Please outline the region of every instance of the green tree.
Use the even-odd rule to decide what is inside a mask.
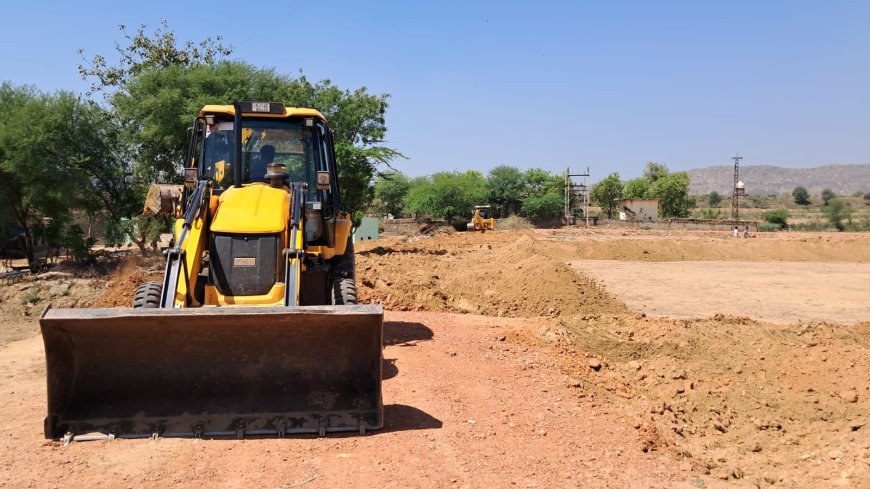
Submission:
[[[325,115],[335,135],[336,154],[344,209],[358,215],[375,195],[371,183],[379,165],[387,165],[402,154],[383,145],[386,134],[385,116],[389,94],[371,95],[365,87],[349,90],[339,88],[327,80],[313,82],[303,75],[292,77],[239,62],[220,61],[231,53],[231,48],[223,45],[220,37],[178,46],[173,32],[164,23],[152,34],[146,33],[144,25],[131,37],[122,25],[128,44],[115,46],[121,62],[111,66],[98,54],[88,66],[79,66],[82,77],[93,79],[94,90],[104,90],[120,124],[127,129],[126,142],[133,151],[129,161],[136,161],[133,173],[139,194],[151,183],[177,181],[187,148],[187,129],[205,104],[226,104],[236,100],[262,100],[279,101],[289,105],[315,108]]]
[[[668,167],[664,164],[657,163],[653,162],[648,162],[644,170],[643,179],[650,183],[651,185],[661,178],[665,177],[670,174]]]
[[[58,219],[67,215],[71,209],[82,209],[92,214],[103,208],[111,215],[122,213],[131,206],[127,176],[118,162],[117,129],[104,109],[71,93],[61,92],[50,95],[40,93],[29,87],[17,87],[5,82],[0,87],[0,206],[11,214],[17,226],[24,233],[27,258],[33,264],[35,260],[34,251],[33,224],[43,218]]]
[[[180,173],[180,165],[187,150],[187,129],[203,106],[212,103],[222,104],[243,99],[280,101],[291,106],[302,106],[315,108],[325,115],[334,133],[344,209],[353,212],[364,209],[375,194],[370,184],[379,165],[387,165],[401,154],[382,144],[386,134],[385,116],[388,95],[370,95],[364,87],[351,91],[338,88],[329,81],[312,82],[304,76],[293,78],[238,62],[223,62],[216,65],[202,65],[188,68],[172,67],[158,71],[147,71],[131,79],[127,85],[128,93],[117,93],[111,100],[119,117],[131,128],[130,141],[138,150],[137,159],[139,163],[136,174],[142,182],[175,181]]]
[[[688,174],[684,172],[678,172],[662,176],[659,176],[657,180],[651,184],[651,192],[655,198],[659,199],[659,217],[663,218],[678,217],[684,217],[688,216],[690,208],[694,206],[694,202],[688,195],[690,180]]]
[[[863,196],[864,204],[866,205],[870,205],[870,192],[866,193],[864,193]]]
[[[111,92],[126,89],[127,83],[131,78],[150,70],[159,70],[171,67],[188,67],[213,64],[222,57],[229,56],[232,52],[232,46],[222,45],[222,36],[213,39],[209,37],[199,42],[188,41],[181,47],[177,46],[175,33],[170,29],[166,20],[162,19],[159,27],[150,35],[145,33],[146,25],[140,25],[136,32],[132,35],[127,32],[126,26],[120,24],[119,28],[127,42],[126,47],[116,43],[115,49],[119,60],[116,65],[110,65],[103,55],[94,55],[90,62],[79,64],[78,69],[82,79],[92,79],[91,93],[105,90]],[[84,60],[84,51],[79,48],[78,53]]]
[[[822,190],[821,195],[823,202],[825,206],[828,206],[831,200],[835,198],[836,198],[836,194],[830,189],[826,188]]]
[[[545,169],[533,168],[526,171],[523,176],[524,184],[524,190],[522,195],[521,214],[532,219],[550,219],[558,217],[564,212],[564,199],[565,183],[564,176],[553,174]]]
[[[525,195],[539,195],[543,193],[553,192],[563,196],[565,184],[563,176],[555,175],[543,169],[537,168],[533,168],[526,171],[524,175],[525,189]]]
[[[710,207],[718,207],[722,200],[721,196],[717,191],[713,191],[708,194],[707,201]]]
[[[641,177],[630,180],[624,184],[623,198],[630,199],[645,199],[652,198],[650,191],[650,182]]]
[[[470,219],[475,205],[479,205],[487,196],[486,180],[480,172],[470,170],[465,172],[444,172],[436,173],[431,176],[413,181],[406,199],[406,209],[411,213],[430,216],[451,221],[457,218]]]
[[[606,214],[608,218],[612,218],[614,209],[618,204],[618,200],[622,198],[622,194],[623,186],[620,180],[619,174],[614,172],[591,187],[590,199],[603,209],[606,209]]]
[[[378,212],[384,214],[391,214],[397,217],[403,214],[404,202],[411,185],[408,178],[400,172],[393,171],[381,174],[376,181],[374,186],[375,200],[375,207]]]
[[[488,200],[499,217],[506,217],[519,212],[522,206],[525,187],[525,181],[523,173],[518,169],[514,167],[506,165],[501,165],[492,169],[489,173],[487,180],[488,196]]]
[[[534,220],[551,219],[557,218],[562,215],[564,208],[564,197],[554,192],[545,192],[534,195],[527,196],[522,203],[522,213],[527,217]]]
[[[810,205],[809,194],[806,188],[802,186],[796,186],[792,192],[792,195],[796,204],[801,205]]]
[[[765,221],[769,223],[778,225],[782,229],[786,229],[788,226],[787,220],[788,216],[788,210],[784,208],[762,213],[762,217]]]
[[[840,199],[832,198],[822,210],[831,225],[835,227],[839,231],[844,231],[846,228],[844,221],[851,221],[851,215],[852,211],[849,204]]]

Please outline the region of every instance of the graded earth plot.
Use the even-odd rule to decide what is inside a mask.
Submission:
[[[608,291],[623,301],[631,309],[655,317],[686,318],[711,317],[715,315],[746,316],[771,323],[788,324],[822,321],[847,324],[870,320],[868,297],[870,289],[870,263],[702,261],[656,262],[603,260],[570,261],[571,266],[586,275],[592,277]]]

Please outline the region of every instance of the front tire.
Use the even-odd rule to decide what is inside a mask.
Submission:
[[[357,291],[354,278],[352,277],[338,277],[333,280],[333,305],[357,305]]]
[[[138,286],[133,303],[133,308],[159,308],[162,294],[162,284],[159,282],[146,282]]]

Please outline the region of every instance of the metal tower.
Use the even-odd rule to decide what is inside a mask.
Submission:
[[[739,196],[744,194],[744,189],[742,184],[739,180],[739,162],[743,157],[736,154],[732,158],[734,161],[734,180],[732,190],[733,193],[732,198],[732,218],[734,226],[739,226],[739,208],[738,206]]]

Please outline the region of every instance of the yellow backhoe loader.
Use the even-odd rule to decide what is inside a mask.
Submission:
[[[475,206],[472,221],[467,224],[467,229],[470,230],[485,232],[487,230],[494,230],[494,221],[491,206],[487,205],[480,205]]]
[[[193,123],[184,179],[185,186],[177,207],[163,210],[176,216],[174,245],[168,251],[163,281],[141,284],[131,308],[99,309],[47,309],[40,320],[47,361],[48,401],[45,437],[68,441],[98,438],[180,436],[196,437],[274,435],[381,429],[383,422],[381,382],[383,308],[357,305],[350,216],[342,210],[332,132],[318,111],[262,101],[205,106]]]

